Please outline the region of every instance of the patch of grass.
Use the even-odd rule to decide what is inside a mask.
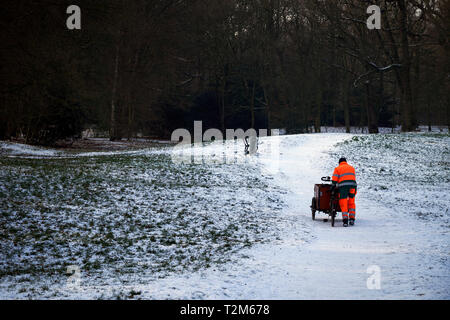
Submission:
[[[2,213],[0,217],[0,277],[28,275],[34,277],[45,275],[57,275],[66,279],[66,265],[79,265],[83,274],[111,274],[120,279],[126,274],[155,274],[159,277],[185,270],[197,270],[233,259],[233,254],[243,248],[262,241],[268,241],[277,237],[278,231],[273,228],[279,218],[277,214],[284,204],[277,197],[281,190],[274,188],[259,174],[258,169],[246,166],[221,164],[213,165],[172,164],[170,155],[164,153],[152,155],[122,155],[60,159],[29,159],[0,157],[0,209]]]

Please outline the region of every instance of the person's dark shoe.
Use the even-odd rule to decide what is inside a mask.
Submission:
[[[343,219],[343,225],[344,227],[348,227],[348,219]]]
[[[353,226],[355,222],[355,219],[350,219],[349,222],[350,225]]]

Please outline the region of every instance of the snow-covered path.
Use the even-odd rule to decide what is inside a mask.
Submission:
[[[288,206],[283,215],[292,222],[290,229],[285,231],[283,239],[275,243],[254,246],[245,253],[248,257],[239,264],[229,265],[219,269],[211,269],[191,275],[177,276],[159,280],[142,289],[144,294],[156,298],[241,299],[396,299],[449,298],[449,271],[445,264],[437,265],[433,263],[442,253],[442,246],[448,246],[448,236],[432,237],[434,230],[428,225],[419,223],[415,217],[396,218],[395,213],[359,193],[357,199],[357,225],[344,229],[339,218],[335,228],[321,220],[326,215],[318,214],[318,220],[312,222],[309,209],[314,183],[320,182],[320,177],[332,174],[324,171],[331,159],[327,153],[334,144],[352,136],[343,134],[323,134],[280,137],[280,145],[279,172],[275,173],[275,182],[290,191],[285,195]],[[260,152],[260,162],[273,165],[273,154]],[[380,277],[380,288],[376,289],[376,282],[370,282],[372,289],[368,289],[367,280],[376,276],[378,269]]]

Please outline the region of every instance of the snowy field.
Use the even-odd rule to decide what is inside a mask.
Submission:
[[[430,133],[366,135],[337,133],[310,134],[264,138],[256,155],[244,156],[242,143],[213,144],[194,148],[186,160],[186,151],[173,152],[171,146],[132,151],[73,153],[0,142],[0,298],[15,299],[129,298],[146,299],[450,299],[450,211],[450,135],[436,132]],[[312,221],[309,207],[315,183],[319,183],[321,176],[330,175],[341,154],[355,166],[358,175],[357,220],[355,227],[343,228],[340,218],[335,228],[320,220],[326,216],[318,213],[318,220]],[[375,265],[381,278],[379,289],[368,289],[367,282]],[[80,272],[73,275],[66,273],[69,267]]]

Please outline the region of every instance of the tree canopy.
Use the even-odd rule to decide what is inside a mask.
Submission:
[[[61,1],[41,0],[33,1],[17,0],[2,3],[1,19],[2,27],[0,46],[1,72],[0,139],[23,137],[28,143],[51,144],[62,138],[79,136],[82,129],[93,126],[109,132],[111,139],[130,138],[137,136],[169,137],[175,128],[192,128],[194,120],[203,120],[203,128],[284,128],[291,133],[319,131],[321,126],[367,126],[372,133],[378,132],[378,126],[402,126],[402,131],[412,131],[420,124],[450,125],[449,94],[449,0],[384,0],[376,2],[381,10],[381,29],[370,30],[366,25],[368,1],[358,0],[169,0]],[[81,30],[67,30],[67,6],[75,4],[81,8]]]

